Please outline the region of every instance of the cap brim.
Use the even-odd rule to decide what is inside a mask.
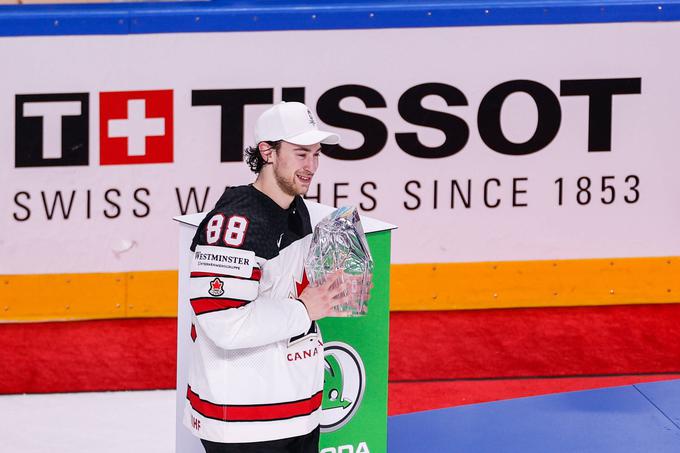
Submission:
[[[292,137],[284,138],[284,141],[294,144],[306,146],[318,143],[329,145],[334,145],[339,143],[339,136],[334,133],[316,130],[312,130],[296,135]]]

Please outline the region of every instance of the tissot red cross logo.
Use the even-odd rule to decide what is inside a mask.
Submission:
[[[166,163],[173,162],[173,90],[168,90],[150,91],[106,92],[100,93],[100,165]]]

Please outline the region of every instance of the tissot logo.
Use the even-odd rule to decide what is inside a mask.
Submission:
[[[15,116],[16,126],[15,151],[15,167],[28,167],[89,165],[89,93],[64,93],[60,94],[25,94],[16,96]],[[100,92],[100,165],[163,163],[173,162],[173,90],[159,90],[155,91]]]
[[[89,110],[89,93],[66,93],[64,94],[39,94],[17,95],[15,101],[15,119],[16,125],[15,148],[15,167],[31,167],[89,165],[89,137],[88,132]]]
[[[642,94],[642,79],[638,77],[559,80],[559,91],[539,81],[527,79],[509,80],[490,87],[482,97],[471,102],[462,90],[450,84],[441,82],[422,83],[405,89],[398,99],[388,101],[380,91],[366,85],[349,84],[329,88],[317,99],[315,111],[324,125],[355,131],[364,137],[363,144],[356,148],[345,148],[341,145],[322,148],[322,153],[334,159],[349,161],[371,158],[387,147],[388,139],[392,136],[398,149],[411,156],[424,159],[440,159],[455,155],[467,148],[473,127],[488,150],[507,156],[526,156],[547,148],[557,136],[561,128],[564,104],[575,100],[588,103],[588,118],[579,123],[586,138],[586,152],[609,152],[613,151],[614,101],[624,95]],[[166,163],[173,162],[173,90],[100,92],[100,165]],[[87,93],[74,94],[17,95],[17,131],[16,166],[87,165],[87,130],[88,116]],[[243,148],[249,142],[243,135],[247,106],[273,104],[275,88],[240,88],[232,89],[191,90],[191,107],[220,107],[220,129],[211,133],[219,136],[221,163],[244,162]],[[537,115],[532,136],[518,141],[506,136],[501,113],[507,100],[517,94],[527,95],[535,106]],[[438,130],[446,137],[436,147],[422,141],[419,133],[400,123],[405,129],[390,131],[394,124],[385,122],[369,112],[390,107],[395,108],[406,124]],[[476,108],[476,122],[450,112],[424,108],[422,100],[435,96],[462,111]],[[287,101],[305,101],[305,87],[283,87],[280,99]],[[341,104],[348,98],[357,98],[365,104],[366,112],[361,113],[345,110]],[[308,121],[315,123],[311,110]]]
[[[100,165],[161,163],[173,162],[173,90],[153,91],[107,92],[100,93]]]

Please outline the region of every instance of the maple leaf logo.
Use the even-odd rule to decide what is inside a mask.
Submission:
[[[309,284],[309,280],[304,269],[302,277],[301,282],[295,281],[295,287],[296,293],[295,297],[299,297],[304,290]]]
[[[209,294],[213,296],[220,296],[224,294],[224,292],[223,288],[224,284],[219,278],[216,278],[210,282],[210,285]]]

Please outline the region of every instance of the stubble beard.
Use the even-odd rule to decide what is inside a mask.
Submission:
[[[277,167],[275,165],[274,170],[274,176],[278,186],[284,194],[291,196],[302,195],[306,194],[307,190],[303,188],[298,188],[295,183],[295,176],[288,178],[284,175],[280,174]]]

